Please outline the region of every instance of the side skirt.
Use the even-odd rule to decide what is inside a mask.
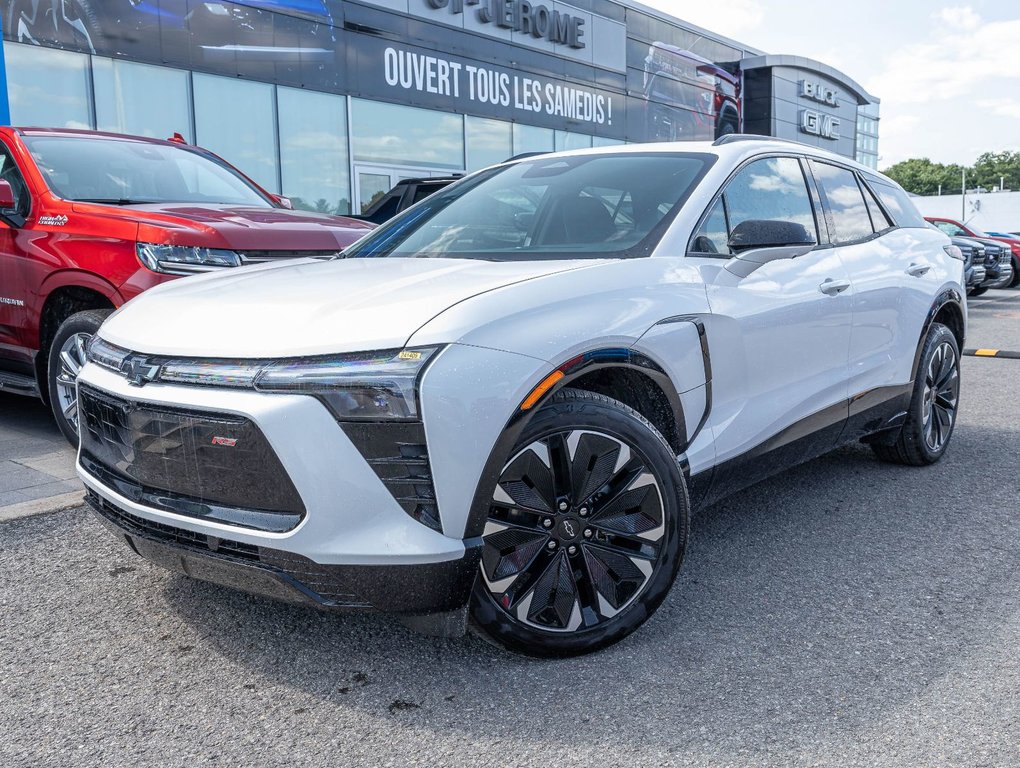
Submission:
[[[877,440],[891,434],[894,439],[905,418],[913,385],[908,385],[878,388],[824,409],[788,427],[754,448],[690,478],[690,493],[695,509],[701,509],[767,478],[829,452],[840,446],[874,436]]]

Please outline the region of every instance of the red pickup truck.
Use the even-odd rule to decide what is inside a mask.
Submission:
[[[269,193],[216,155],[178,139],[165,141],[89,131],[0,127],[0,390],[38,397],[50,403],[57,422],[67,439],[77,445],[76,375],[84,360],[85,345],[109,313],[149,287],[180,276],[284,258],[333,255],[373,228],[372,224],[345,218],[291,210],[287,199]]]

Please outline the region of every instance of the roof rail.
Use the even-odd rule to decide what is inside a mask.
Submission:
[[[713,142],[713,146],[718,146],[745,141],[766,141],[787,143],[819,149],[818,147],[791,139],[782,138],[763,135],[734,133],[724,135],[720,137]]]

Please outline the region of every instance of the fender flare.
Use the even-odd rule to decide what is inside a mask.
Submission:
[[[670,403],[684,450],[677,458],[682,470],[687,475],[686,449],[707,422],[711,406],[710,384],[711,372],[704,326],[699,318],[691,315],[666,319],[660,322],[693,322],[698,330],[706,366],[706,408],[695,431],[688,441],[682,402],[669,377],[661,367],[644,354],[625,347],[597,348],[573,357],[551,370],[549,376],[561,374],[552,386],[528,409],[522,408],[523,402],[515,410],[491,450],[476,485],[464,530],[465,546],[479,545],[491,498],[491,491],[495,486],[504,463],[532,416],[557,392],[583,376],[598,370],[623,368],[636,371],[650,378],[665,394]]]
[[[960,291],[950,286],[941,291],[936,297],[931,306],[925,319],[915,352],[911,370],[911,382],[916,381],[921,356],[926,338],[937,314],[945,307],[950,304],[954,304],[960,310],[962,318],[966,318],[964,299]],[[964,325],[964,334],[967,329]],[[961,353],[963,345],[961,340]]]

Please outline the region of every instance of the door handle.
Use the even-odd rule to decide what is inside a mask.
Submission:
[[[911,276],[918,277],[922,276],[931,270],[931,265],[922,263],[913,263],[906,269],[906,273]]]
[[[819,285],[819,290],[823,293],[830,296],[835,296],[849,288],[851,285],[850,281],[844,279],[836,280],[828,278]]]

